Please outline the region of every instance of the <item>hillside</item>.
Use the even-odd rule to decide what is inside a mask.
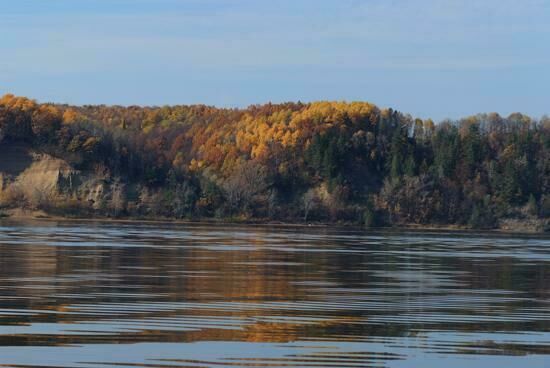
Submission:
[[[28,146],[23,144],[6,143],[2,144],[0,141],[1,146],[0,147],[1,152],[0,159],[0,172],[6,175],[16,176],[24,171],[32,164],[33,160]]]
[[[550,209],[550,118],[536,120],[519,113],[504,117],[494,114],[482,114],[455,121],[434,122],[362,102],[331,102],[271,104],[240,109],[221,109],[203,105],[154,107],[74,106],[37,103],[30,99],[8,95],[0,99],[0,171],[2,178],[1,206],[5,209],[20,207],[66,216],[99,216],[149,218],[211,218],[268,221],[352,223],[367,226],[420,225],[452,225],[476,228],[508,228],[527,223],[530,229],[544,230],[547,226]]]

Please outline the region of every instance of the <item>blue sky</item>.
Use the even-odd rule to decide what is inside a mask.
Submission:
[[[10,92],[46,101],[80,104],[141,104],[154,105],[203,103],[221,106],[244,106],[271,101],[362,100],[397,109],[420,117],[455,118],[475,113],[496,111],[505,115],[517,110],[538,117],[550,111],[550,1],[544,0],[276,0],[0,0],[0,93]]]

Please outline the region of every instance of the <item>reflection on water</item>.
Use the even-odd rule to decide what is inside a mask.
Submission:
[[[204,225],[163,225],[1,222],[0,227],[0,366],[97,367],[441,367],[512,366],[550,367],[550,239],[538,237],[515,237],[481,234],[423,233],[369,233],[346,230],[272,227],[244,227]]]

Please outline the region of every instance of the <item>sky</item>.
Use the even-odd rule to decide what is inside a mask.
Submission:
[[[269,102],[331,100],[368,101],[383,107],[390,107],[422,118],[453,119],[481,112],[497,112],[503,115],[518,111],[537,117],[550,113],[550,0],[172,0],[0,0],[0,94],[9,93],[31,97],[39,101],[78,104],[164,105],[201,103],[226,107],[240,107]]]

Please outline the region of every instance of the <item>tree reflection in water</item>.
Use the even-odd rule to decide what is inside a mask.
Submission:
[[[391,232],[363,232],[344,229],[285,227],[79,223],[25,223],[3,222],[0,238],[0,365],[88,366],[97,363],[131,366],[390,366],[422,355],[425,363],[445,357],[449,361],[474,357],[522,356],[526,358],[550,354],[549,282],[550,240],[539,237],[516,237],[482,234]],[[223,343],[234,350],[209,350]],[[36,357],[52,355],[51,364]],[[92,352],[101,347],[107,349],[97,357]]]

